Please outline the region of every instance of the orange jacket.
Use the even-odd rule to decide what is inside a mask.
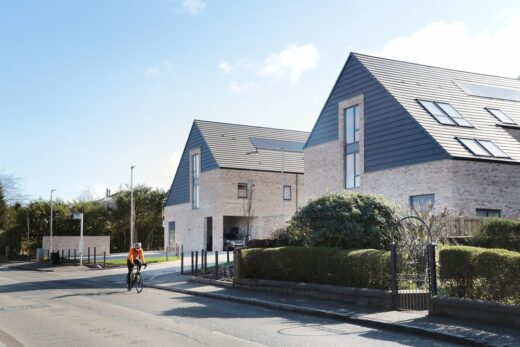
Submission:
[[[144,263],[145,263],[144,253],[143,252],[142,248],[141,248],[138,250],[132,247],[129,252],[127,258],[132,264],[136,258],[140,258],[141,262]]]

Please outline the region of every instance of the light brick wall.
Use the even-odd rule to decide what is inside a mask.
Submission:
[[[476,208],[493,209],[499,209],[504,217],[520,217],[520,166],[507,164],[478,161],[454,160],[442,160],[365,173],[361,173],[361,187],[347,190],[343,189],[343,165],[341,160],[342,152],[338,150],[338,140],[324,144],[307,148],[305,152],[306,187],[305,192],[306,199],[316,198],[327,193],[349,191],[383,195],[388,200],[398,204],[405,209],[409,209],[409,200],[411,195],[435,194],[435,207],[440,208],[447,208],[453,213],[463,216],[476,216]]]
[[[110,236],[84,236],[84,255],[86,255],[89,246],[91,250],[91,257],[94,253],[94,247],[96,247],[96,252],[97,256],[103,256],[103,252],[110,256]],[[61,256],[61,251],[63,250],[66,257],[68,253],[69,248],[72,256],[75,248],[77,250],[77,254],[79,257],[79,244],[80,236],[53,236],[53,247],[54,251],[59,251]],[[50,236],[43,236],[42,241],[42,246],[45,256],[50,248]]]
[[[168,245],[168,222],[175,221],[176,225],[176,235],[175,244],[184,246],[184,251],[199,250],[206,247],[206,217],[213,217],[213,250],[222,250],[223,244],[223,238],[224,216],[245,216],[247,199],[238,198],[238,183],[254,184],[252,221],[251,226],[251,238],[266,238],[277,228],[283,225],[305,201],[303,196],[304,184],[303,174],[284,173],[284,184],[292,187],[292,199],[284,201],[284,217],[281,216],[281,173],[246,170],[219,169],[202,172],[200,178],[200,209],[192,210],[190,203],[168,206],[164,208],[164,244]]]

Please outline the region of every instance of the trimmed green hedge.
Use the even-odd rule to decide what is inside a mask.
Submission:
[[[513,251],[520,252],[520,221],[502,218],[490,218],[485,221],[476,233],[474,233],[472,243],[476,246],[491,248],[501,248]]]
[[[489,249],[465,246],[446,246],[439,250],[440,279],[442,288],[451,296],[481,299],[516,304],[520,304],[520,253],[501,249]]]
[[[350,287],[367,288],[389,289],[391,282],[391,273],[390,252],[371,249],[347,251],[337,248],[313,247],[282,247],[278,248],[254,249],[242,249],[239,278],[278,280],[323,284],[341,285]]]

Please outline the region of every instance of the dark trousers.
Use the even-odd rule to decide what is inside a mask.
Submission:
[[[140,271],[141,266],[141,262],[137,259],[136,258],[132,264],[128,258],[127,260],[128,273],[127,276],[127,283],[131,282],[130,281],[130,275],[134,267],[134,265],[137,266],[138,271]]]

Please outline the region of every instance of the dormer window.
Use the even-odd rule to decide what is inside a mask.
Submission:
[[[429,101],[421,100],[417,100],[426,111],[440,123],[445,125],[449,125],[467,127],[473,127],[471,123],[470,123],[448,103]]]
[[[513,120],[502,111],[500,109],[486,108],[485,109],[501,122],[507,124],[517,124]]]

